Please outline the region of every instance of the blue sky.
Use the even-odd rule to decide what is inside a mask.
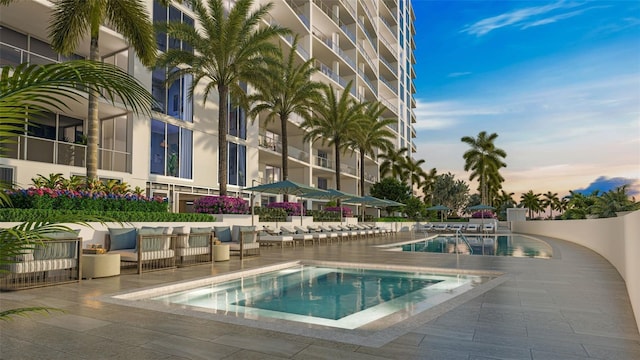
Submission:
[[[571,190],[600,188],[605,191],[621,182],[632,182],[632,192],[640,196],[640,1],[440,1],[412,0],[416,17],[416,110],[417,152],[413,157],[426,160],[425,169],[436,168],[439,173],[453,172],[457,178],[468,180],[462,156],[469,146],[459,141],[462,136],[476,136],[481,131],[499,134],[495,144],[507,152],[507,168],[500,170],[506,180],[502,187],[519,199],[521,193],[531,190],[542,194],[550,191],[565,195]],[[470,184],[473,193],[478,185]]]

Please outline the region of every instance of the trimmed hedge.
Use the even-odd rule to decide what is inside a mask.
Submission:
[[[60,218],[76,215],[80,218],[84,218],[96,216],[116,222],[212,222],[217,219],[209,214],[183,213],[152,212],[146,211],[130,211],[126,212],[120,211],[70,210],[32,209],[16,209],[8,208],[6,209],[0,209],[0,222],[30,222],[34,221],[55,222]]]

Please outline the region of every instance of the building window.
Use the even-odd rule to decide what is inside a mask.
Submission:
[[[318,183],[317,185],[319,189],[327,190],[328,188],[328,178],[318,177]]]
[[[163,122],[152,118],[151,131],[150,174],[154,174],[190,179],[192,178],[192,163],[193,135],[192,131],[181,127]]]
[[[228,142],[228,184],[233,185],[242,186],[246,186],[246,146],[244,145]]]
[[[194,20],[183,12],[173,6],[165,7],[156,0],[153,7],[153,22],[155,23],[164,22],[162,23],[171,22],[181,22],[189,25],[193,28],[194,24]],[[159,51],[165,52],[169,49],[179,49],[191,52],[194,50],[188,45],[179,40],[169,37],[165,32],[156,32],[156,40]]]
[[[99,165],[100,169],[124,172],[130,172],[131,166],[130,154],[128,151],[128,125],[129,121],[126,115],[100,121],[101,123],[101,136],[99,160]]]
[[[61,61],[65,61],[79,59],[84,57],[74,54],[67,56],[62,56],[58,54],[51,48],[50,44],[46,42],[10,29],[4,26],[0,26],[0,66],[11,65],[16,66],[22,63],[28,62],[34,64],[47,64]]]
[[[153,110],[160,112],[187,122],[193,122],[193,101],[189,95],[188,91],[192,83],[192,75],[186,74],[175,80],[169,87],[165,87],[165,81],[167,77],[167,73],[166,69],[154,69],[152,73],[152,94],[157,103]]]
[[[281,180],[281,168],[273,166],[267,165],[265,167],[265,177],[262,181],[262,183],[272,183],[277,182]]]
[[[237,137],[241,139],[246,139],[246,131],[247,127],[246,120],[246,114],[244,110],[239,107],[232,107],[231,102],[229,97],[228,105],[229,103],[228,112],[228,134]],[[240,86],[246,94],[247,90],[248,91],[246,83],[240,83]]]

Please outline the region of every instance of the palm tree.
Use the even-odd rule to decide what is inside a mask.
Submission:
[[[145,2],[140,0],[128,1],[74,0],[60,0],[54,2],[52,21],[49,28],[52,48],[64,55],[70,55],[76,50],[81,39],[88,35],[90,39],[90,47],[89,60],[100,61],[99,44],[100,25],[108,23],[128,40],[138,57],[145,66],[151,66],[155,60],[157,47],[153,29],[146,7]],[[87,142],[87,159],[86,170],[87,180],[97,178],[98,160],[98,149],[100,121],[98,111],[98,103],[100,88],[88,91]]]
[[[364,108],[364,117],[359,131],[355,132],[348,142],[348,146],[353,150],[358,150],[360,158],[360,195],[365,197],[365,157],[367,154],[375,156],[376,149],[387,149],[394,146],[391,141],[394,137],[388,126],[394,123],[395,119],[384,119],[380,117],[386,110],[385,106],[379,102],[372,102],[366,104]]]
[[[418,185],[422,190],[425,197],[424,201],[427,203],[433,204],[433,193],[435,181],[437,176],[437,172],[436,168],[433,168],[427,172],[425,172],[425,176],[422,178],[422,182]]]
[[[310,59],[302,64],[296,64],[296,51],[298,40],[297,34],[286,61],[280,51],[278,61],[267,63],[259,77],[259,81],[255,81],[254,86],[256,92],[247,99],[254,105],[247,115],[254,119],[261,113],[267,112],[267,122],[279,119],[281,127],[282,151],[282,180],[288,180],[288,146],[287,125],[291,115],[296,114],[306,120],[310,119],[314,104],[318,102],[321,95],[320,90],[323,84],[311,80],[311,76],[318,70],[314,65],[314,59]]]
[[[533,212],[539,212],[543,209],[540,198],[540,194],[536,194],[531,190],[527,191],[529,192],[521,194],[521,200],[520,205],[529,209],[529,219],[533,219]]]
[[[380,165],[380,172],[382,177],[386,176],[390,173],[394,178],[398,178],[403,172],[403,168],[405,156],[409,149],[404,147],[397,150],[397,151],[393,148],[389,148],[386,153],[378,155],[383,161]]]
[[[314,142],[321,139],[322,144],[333,145],[334,151],[336,182],[336,189],[340,190],[340,182],[341,154],[346,148],[349,139],[362,128],[361,123],[364,119],[363,110],[365,103],[359,103],[349,94],[353,82],[349,82],[341,95],[338,95],[332,85],[326,86],[323,88],[324,98],[315,108],[313,118],[304,121],[301,125],[302,128],[308,131],[304,136],[304,141],[309,141]]]
[[[420,184],[422,179],[427,175],[421,166],[425,161],[424,159],[416,160],[412,159],[410,156],[404,157],[404,170],[401,175],[401,180],[409,185],[412,190],[413,195],[413,191],[414,185]]]
[[[242,105],[247,109],[247,100],[241,83],[254,84],[256,78],[260,75],[263,64],[275,61],[279,49],[272,41],[276,36],[289,34],[287,29],[275,25],[265,26],[262,20],[269,12],[272,7],[272,3],[259,7],[252,12],[253,0],[237,0],[231,9],[224,0],[208,0],[206,8],[201,0],[192,0],[193,11],[202,29],[196,29],[184,23],[175,22],[158,24],[159,30],[191,47],[194,51],[170,49],[157,58],[157,67],[179,68],[168,76],[167,82],[170,83],[187,74],[191,74],[194,80],[188,95],[193,98],[195,89],[200,82],[204,82],[203,104],[206,102],[212,90],[218,90],[218,178],[220,195],[227,195],[227,168],[228,164],[227,153],[227,129],[229,100],[234,104]]]
[[[465,162],[464,171],[472,170],[469,180],[473,180],[477,178],[479,182],[479,190],[481,194],[483,203],[488,205],[489,195],[493,190],[497,193],[497,187],[505,180],[499,173],[499,169],[507,166],[501,159],[506,157],[506,152],[499,148],[495,147],[494,141],[498,136],[495,132],[487,136],[486,131],[481,131],[476,138],[466,136],[461,138],[461,141],[471,146],[471,149],[467,150],[463,155]]]
[[[596,197],[595,202],[591,207],[591,213],[603,218],[608,217],[616,217],[616,212],[636,210],[640,208],[640,203],[636,203],[635,201],[630,199],[627,193],[628,185],[627,184],[606,192],[600,196]]]
[[[560,206],[560,200],[558,197],[558,193],[553,193],[549,191],[545,194],[543,194],[544,198],[543,204],[544,206],[549,208],[549,219],[551,219],[553,210],[559,210]]]
[[[3,121],[0,125],[0,139],[11,139],[17,133],[22,133],[29,122],[40,114],[51,109],[62,110],[67,109],[69,103],[80,100],[83,94],[78,89],[92,90],[101,89],[112,99],[119,98],[127,107],[136,111],[150,111],[152,100],[151,94],[133,78],[114,65],[80,60],[58,64],[38,65],[22,64],[15,68],[10,66],[3,67],[0,74],[0,117]],[[40,242],[53,232],[70,231],[68,227],[59,224],[64,223],[84,224],[76,215],[58,218],[52,223],[36,222],[28,222],[9,228],[0,228],[0,265],[11,263],[13,258]],[[30,312],[49,312],[56,309],[44,307],[27,307],[0,311],[0,320],[5,320],[12,316],[23,316]],[[2,188],[4,184],[0,184],[0,203],[4,206],[11,205]],[[24,110],[28,107],[29,111]]]

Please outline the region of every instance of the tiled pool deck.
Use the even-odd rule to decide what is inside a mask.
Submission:
[[[0,294],[0,309],[33,306],[48,306],[63,309],[63,313],[37,314],[0,323],[0,359],[413,359],[625,359],[640,359],[640,338],[623,280],[611,264],[590,250],[561,240],[540,237],[554,247],[554,258],[549,260],[521,258],[461,256],[457,266],[455,255],[387,252],[371,246],[396,240],[369,239],[337,245],[263,250],[260,257],[246,258],[242,263],[234,256],[231,261],[171,270],[83,281],[79,283]],[[497,271],[505,274],[498,285],[464,302],[459,300],[452,309],[417,318],[406,332],[379,347],[351,344],[210,320],[135,308],[102,301],[105,295],[172,282],[299,259],[371,263],[491,271]],[[401,237],[412,236],[405,232]]]

